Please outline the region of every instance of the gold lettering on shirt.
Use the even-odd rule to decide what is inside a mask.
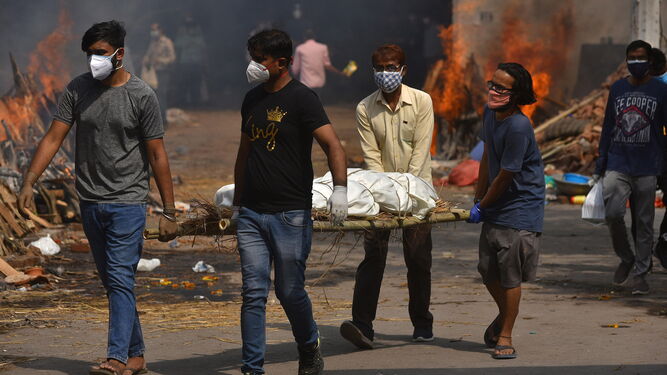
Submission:
[[[268,151],[273,151],[276,146],[276,137],[279,131],[278,125],[274,122],[271,122],[263,129],[256,127],[254,123],[250,124],[250,136],[249,138],[252,143],[258,140],[267,140],[266,147]],[[247,123],[250,123],[252,120],[252,116],[248,119]]]

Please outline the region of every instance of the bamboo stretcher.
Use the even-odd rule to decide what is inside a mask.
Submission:
[[[424,219],[419,219],[412,216],[400,218],[396,217],[388,219],[348,220],[344,222],[342,226],[335,226],[328,221],[321,221],[317,220],[313,222],[313,232],[343,232],[398,229],[424,224],[434,224],[454,222],[467,220],[470,214],[468,210],[458,209],[452,209],[447,212],[440,212],[432,213]],[[218,220],[197,223],[185,222],[179,224],[178,236],[209,236],[232,235],[236,233],[236,222],[226,218]],[[158,239],[159,231],[157,228],[149,228],[144,231],[144,239]]]

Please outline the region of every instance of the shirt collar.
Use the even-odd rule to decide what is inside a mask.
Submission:
[[[411,97],[408,93],[409,89],[409,87],[403,84],[401,84],[401,95],[399,101],[399,103],[403,104],[412,105],[413,101]],[[381,88],[377,90],[376,102],[379,103],[383,104],[388,107],[389,107],[389,105],[382,94]],[[396,108],[400,108],[400,106]]]

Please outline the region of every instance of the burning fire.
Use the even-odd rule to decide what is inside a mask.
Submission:
[[[519,62],[532,74],[534,90],[539,101],[533,105],[521,107],[525,115],[532,118],[537,108],[550,93],[554,77],[567,61],[573,35],[571,2],[565,2],[560,11],[553,16],[548,25],[539,29],[547,32],[534,32],[526,22],[522,12],[522,2],[513,0],[506,8],[503,14],[500,36],[487,42],[491,52],[480,61],[484,72],[483,76],[489,79],[500,62]],[[439,73],[440,84],[430,91],[434,104],[435,113],[444,118],[451,124],[463,115],[471,111],[481,111],[484,102],[477,101],[474,94],[486,89],[468,76],[471,69],[466,69],[473,58],[471,54],[465,47],[457,34],[462,32],[461,25],[454,23],[440,32],[445,58]],[[478,8],[479,2],[463,2],[454,12],[471,12]],[[531,38],[531,33],[537,36]]]
[[[566,6],[553,16],[548,26],[546,35],[540,35],[532,41],[526,37],[530,34],[530,27],[525,23],[524,18],[520,18],[521,10],[519,5],[515,2],[506,9],[503,18],[504,22],[501,37],[502,48],[494,49],[496,53],[490,55],[485,69],[489,78],[496,69],[498,62],[517,62],[521,64],[531,73],[533,80],[533,88],[538,99],[537,103],[521,108],[525,115],[531,118],[540,104],[540,100],[547,97],[551,93],[552,78],[563,66],[568,57],[568,52],[571,48],[572,32],[571,21],[573,17],[571,6]]]
[[[0,99],[0,120],[4,121],[10,134],[6,134],[5,127],[0,127],[0,140],[5,140],[9,136],[13,139],[25,143],[25,130],[40,122],[39,111],[46,103],[45,97],[55,102],[57,94],[69,82],[69,76],[63,52],[64,46],[71,38],[71,28],[72,22],[66,10],[61,10],[58,25],[50,34],[37,44],[36,48],[29,57],[28,74],[26,78],[22,76],[23,84],[27,85],[20,92],[16,86],[17,91],[14,96],[7,96]]]

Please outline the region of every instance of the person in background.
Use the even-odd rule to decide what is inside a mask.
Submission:
[[[342,75],[342,72],[332,65],[329,55],[329,50],[327,45],[316,41],[314,32],[308,29],[305,34],[305,42],[296,47],[292,67],[292,72],[303,84],[312,89],[321,97],[321,90],[324,86],[326,82],[326,70],[338,74]]]
[[[33,186],[57,152],[72,126],[76,123],[75,165],[76,189],[79,196],[83,228],[90,245],[98,274],[106,291],[109,304],[109,319],[107,360],[89,370],[91,375],[129,375],[147,372],[144,356],[145,349],[134,291],[136,270],[143,249],[143,233],[146,221],[146,203],[149,190],[149,165],[152,170],[162,199],[164,210],[159,223],[161,242],[175,238],[178,229],[170,169],[163,141],[164,132],[158,102],[154,92],[147,84],[124,68],[125,28],[117,21],[95,23],[82,37],[81,47],[88,57],[89,72],[76,77],[68,84],[61,97],[51,126],[39,144],[25,177],[18,199],[20,209],[28,209],[33,201]]]
[[[292,41],[285,32],[273,29],[260,32],[249,39],[247,45],[251,60],[246,71],[248,82],[256,86],[246,94],[241,108],[242,132],[235,168],[234,216],[237,220],[238,247],[241,261],[243,302],[241,312],[243,374],[264,374],[263,366],[266,347],[265,309],[269,288],[272,263],[275,271],[275,292],[290,322],[299,353],[299,375],[321,375],[324,367],[320,346],[320,335],[313,317],[311,302],[305,289],[305,269],[311,246],[313,225],[311,217],[313,170],[311,156],[313,138],[318,142],[327,156],[333,180],[333,193],[329,200],[329,209],[335,226],[341,224],[347,216],[347,173],[345,152],[316,94],[303,84],[290,76],[289,67],[292,57]]]
[[[379,89],[358,103],[356,111],[357,127],[360,136],[361,146],[367,168],[374,171],[410,173],[432,184],[430,149],[434,124],[432,100],[427,93],[402,84],[403,77],[407,74],[406,56],[400,46],[393,44],[387,44],[381,46],[372,53],[372,61],[375,82]],[[365,233],[364,246],[365,255],[356,272],[351,321],[344,321],[339,330],[343,337],[361,349],[372,349],[374,337],[373,323],[376,314],[381,285],[385,268],[390,234],[388,230],[376,230]],[[433,317],[430,311],[432,249],[431,226],[427,224],[403,229],[403,250],[408,273],[409,313],[413,328],[413,341],[433,341]]]
[[[166,123],[166,111],[168,107],[167,96],[170,84],[170,66],[175,62],[176,58],[173,42],[163,32],[158,23],[152,23],[150,30],[151,40],[147,51],[143,60],[143,66],[154,69],[157,76],[158,89],[156,91],[158,96],[162,120]]]
[[[518,107],[536,102],[531,74],[518,63],[500,63],[488,84],[488,105],[484,108],[483,125],[480,136],[484,144],[484,151],[479,170],[479,178],[469,222],[476,223],[483,221],[479,242],[479,259],[478,268],[484,284],[496,303],[499,313],[484,334],[485,345],[494,349],[493,359],[512,359],[518,357],[512,342],[512,333],[519,310],[522,282],[535,281],[544,215],[545,185],[542,160],[530,119]]]
[[[174,42],[177,56],[177,64],[179,80],[179,88],[181,92],[182,102],[185,105],[199,105],[203,102],[207,101],[206,68],[206,61],[207,57],[206,44],[201,27],[196,23],[191,15],[187,15],[183,25],[179,30]]]
[[[650,75],[666,83],[667,83],[667,63],[665,55],[659,48],[653,48],[651,54],[651,64]],[[667,269],[667,215],[665,215],[661,223],[658,239],[654,249],[654,254],[660,261],[662,266]],[[663,205],[667,200],[667,170],[666,172],[667,164],[663,168],[662,174],[658,178],[658,186],[663,194]],[[667,134],[665,130],[666,123],[663,127],[663,134]]]
[[[606,218],[615,252],[621,260],[613,276],[613,284],[618,285],[629,284],[633,294],[648,294],[650,289],[646,277],[652,265],[654,206],[657,178],[664,170],[665,137],[663,127],[667,120],[667,85],[649,75],[652,46],[643,40],[635,40],[626,47],[626,60],[630,76],[617,81],[611,86],[599,146],[599,155],[594,176],[594,182],[602,178],[603,184]],[[632,215],[632,238],[636,247],[633,253],[624,219],[628,199]]]
[[[650,67],[649,74],[667,84],[667,60],[664,53],[660,49],[656,48],[652,48],[651,52]]]

